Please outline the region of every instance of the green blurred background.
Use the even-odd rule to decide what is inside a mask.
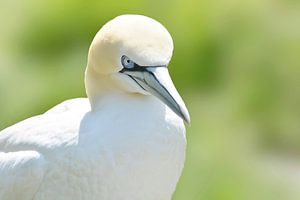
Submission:
[[[186,165],[173,200],[300,200],[300,30],[300,1],[292,0],[213,0],[205,1],[187,0],[183,1],[175,0],[88,1],[60,0],[0,0],[0,130],[30,116],[39,114],[66,99],[85,96],[83,79],[89,45],[98,29],[107,21],[118,15],[128,13],[144,14],[158,20],[167,27],[173,37],[175,48],[173,58],[169,68],[175,84],[185,100],[191,114],[192,126],[187,128],[188,147]]]

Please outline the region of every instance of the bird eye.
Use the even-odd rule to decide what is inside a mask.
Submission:
[[[126,56],[124,54],[121,59],[122,64],[124,68],[130,69],[134,68],[135,63]]]

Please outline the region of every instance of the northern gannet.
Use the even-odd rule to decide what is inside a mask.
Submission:
[[[86,90],[88,98],[83,98],[68,100],[58,105],[41,115],[32,117],[5,129],[0,132],[0,200],[170,200],[174,191],[184,165],[186,144],[185,129],[183,120],[189,123],[190,119],[186,106],[176,90],[169,75],[167,67],[172,55],[173,47],[173,41],[168,31],[158,22],[148,17],[139,15],[123,15],[115,18],[104,25],[95,36],[89,50],[85,79]]]

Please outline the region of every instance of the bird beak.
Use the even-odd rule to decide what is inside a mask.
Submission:
[[[129,70],[123,69],[121,72],[128,75],[133,79],[145,90],[158,98],[163,102],[174,112],[188,124],[190,124],[190,117],[187,109],[181,97],[177,91],[172,81],[166,66],[160,66],[156,67],[143,67],[142,70]]]

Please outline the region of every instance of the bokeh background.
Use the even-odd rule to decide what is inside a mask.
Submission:
[[[173,200],[300,200],[300,0],[253,0],[249,1],[231,0],[129,0],[116,1],[32,0],[0,0],[0,130],[30,116],[40,114],[66,99],[85,96],[83,77],[89,45],[98,29],[107,21],[118,15],[128,13],[144,14],[158,20],[167,27],[173,37],[175,46],[174,55],[169,68],[175,84],[185,100],[191,114],[192,126],[187,128],[188,147],[186,165]]]

